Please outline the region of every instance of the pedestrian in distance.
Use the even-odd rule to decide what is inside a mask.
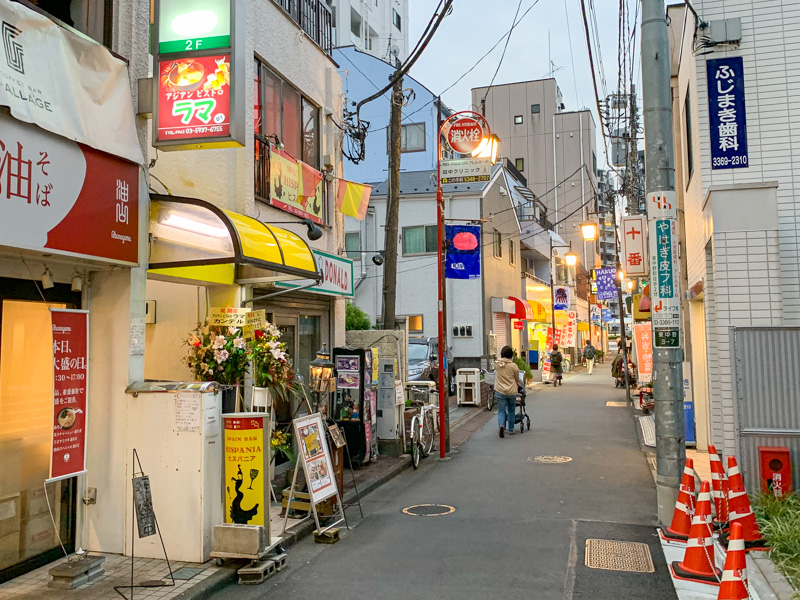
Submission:
[[[554,376],[554,387],[562,386],[563,364],[563,357],[558,349],[558,345],[554,343],[550,358],[551,366],[551,370]]]
[[[499,436],[503,439],[506,426],[510,435],[514,435],[515,419],[515,407],[519,376],[519,368],[513,361],[513,349],[509,346],[504,346],[501,350],[501,358],[496,361],[495,395],[498,411]]]
[[[587,340],[583,351],[583,355],[586,360],[587,370],[588,374],[592,376],[593,369],[596,353],[595,347],[591,344],[591,340]]]

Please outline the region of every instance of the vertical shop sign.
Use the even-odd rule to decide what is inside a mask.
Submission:
[[[445,225],[446,246],[445,275],[447,279],[479,279],[481,275],[481,248],[480,244],[481,234],[481,226]]]
[[[673,219],[656,219],[651,222],[650,241],[651,269],[652,325],[655,339],[653,344],[657,348],[673,348],[680,346],[680,300],[678,296],[679,276],[677,249],[677,221]]]
[[[563,328],[562,341],[564,347],[575,347],[576,343],[577,321],[577,311],[567,311],[568,318],[567,323]]]
[[[554,287],[554,301],[553,310],[569,310],[570,302],[570,288],[563,286]]]
[[[597,286],[597,300],[607,300],[616,298],[617,294],[617,270],[613,267],[606,267],[608,268],[595,269],[596,282]]]
[[[637,356],[639,379],[642,382],[652,382],[653,362],[653,350],[652,331],[649,323],[637,323],[633,325],[633,330]]]
[[[51,315],[53,347],[53,426],[51,460],[49,482],[69,478],[85,473],[88,364],[88,310],[51,309]]]
[[[707,76],[712,169],[731,169],[748,167],[748,153],[743,60],[741,56],[707,60]]]
[[[225,522],[246,525],[260,525],[268,527],[270,518],[265,518],[270,506],[269,485],[269,460],[268,419],[264,413],[245,414],[235,415],[224,415],[224,457],[225,497]]]
[[[646,215],[627,216],[621,219],[621,226],[623,234],[622,245],[622,255],[625,274],[631,276],[643,276],[647,274],[648,263],[647,256],[646,231]]]

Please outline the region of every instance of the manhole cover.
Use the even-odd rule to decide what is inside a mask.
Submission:
[[[618,541],[598,539],[587,539],[585,549],[585,565],[590,568],[597,569],[644,573],[654,573],[654,566],[648,546],[643,543]]]
[[[629,405],[629,403],[624,401],[608,401],[610,402],[606,402],[606,406],[609,407],[625,407]]]
[[[567,456],[541,455],[540,456],[528,457],[527,460],[531,462],[544,463],[564,463],[572,461],[572,458]]]
[[[402,512],[409,515],[416,516],[424,516],[431,517],[448,515],[456,511],[455,507],[449,505],[433,504],[421,504],[404,508]]]

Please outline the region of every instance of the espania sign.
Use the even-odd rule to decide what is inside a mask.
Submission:
[[[321,284],[305,289],[309,291],[338,296],[342,296],[350,298],[354,297],[353,261],[349,259],[320,251],[313,250],[318,272],[322,274],[323,280]],[[276,282],[276,286],[295,288],[311,284],[313,280],[297,280],[289,282]]]
[[[244,146],[245,126],[244,93],[245,89],[244,60],[244,0],[207,0],[201,4],[184,0],[155,0],[155,48],[159,49],[154,59],[154,126],[153,145],[164,150],[178,150]]]

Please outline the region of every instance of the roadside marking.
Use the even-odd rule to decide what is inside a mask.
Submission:
[[[418,504],[401,509],[403,513],[412,516],[419,516],[432,517],[449,515],[455,512],[456,508],[450,505],[436,504]]]
[[[610,402],[606,402],[606,406],[609,407],[624,407],[629,405],[629,403],[624,401],[608,401]]]

